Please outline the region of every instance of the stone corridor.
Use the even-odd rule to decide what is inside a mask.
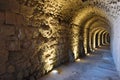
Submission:
[[[113,61],[112,55],[110,51],[107,47],[103,46],[97,49],[96,50],[95,52],[91,54],[87,57],[83,59],[79,59],[81,60],[79,61],[74,62],[76,63],[66,64],[60,67],[55,69],[56,70],[59,72],[52,72],[48,74],[40,79],[38,80],[119,80],[120,78],[115,67],[115,65]]]
[[[40,80],[38,79],[46,80],[44,79],[50,80],[54,79],[55,80],[79,80],[77,79],[84,80],[88,79],[91,80],[118,80],[118,74],[120,77],[120,0],[0,0],[0,80]],[[108,49],[103,46],[109,46],[110,50],[104,50],[101,48]],[[57,69],[59,74],[52,74],[58,72],[54,69]]]

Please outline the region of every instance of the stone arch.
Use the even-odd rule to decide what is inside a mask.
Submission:
[[[106,38],[105,41],[106,44],[109,45],[107,41],[108,37],[107,39],[107,35],[110,33],[106,32],[105,37]]]
[[[89,45],[88,42],[89,42],[89,39],[88,39],[89,38],[89,35],[88,34],[89,34],[89,30],[90,28],[94,23],[99,23],[99,21],[105,23],[106,25],[109,26],[109,24],[107,23],[108,21],[104,18],[100,16],[96,16],[87,21],[87,23],[85,25],[83,32],[85,34],[83,36],[84,37],[84,47],[88,49],[85,50],[86,51],[86,53],[89,53],[91,51],[89,50]],[[109,28],[109,27],[108,28]]]
[[[91,31],[89,35],[90,35],[89,42],[91,52],[92,51],[94,51],[95,43],[94,45],[95,38],[95,34],[100,31],[104,31],[105,29],[100,27],[98,28],[96,28]]]
[[[94,24],[92,24],[90,28],[90,32],[94,32],[93,31],[95,32],[97,29],[101,28],[105,30],[107,30],[106,27],[106,25],[102,24],[97,23],[99,22],[94,22]],[[89,38],[90,36],[89,40],[89,44],[91,47],[91,42],[90,44],[91,40],[91,36],[94,36],[89,33]],[[98,37],[99,37],[99,36],[98,35]],[[92,50],[91,49],[91,51],[92,51]]]
[[[102,34],[102,44],[105,45],[105,36],[106,32],[105,30]]]
[[[90,6],[86,8],[84,8],[82,9],[77,11],[73,17],[71,24],[72,28],[71,29],[73,36],[72,40],[72,44],[75,44],[73,45],[72,45],[72,49],[74,54],[78,56],[78,55],[82,54],[81,55],[83,54],[84,56],[85,54],[85,50],[83,50],[84,48],[84,43],[83,45],[84,40],[83,35],[83,31],[81,31],[85,29],[83,29],[87,21],[88,21],[92,18],[96,16],[99,16],[107,20],[107,17],[103,11],[97,8]],[[82,47],[82,51],[84,51],[84,52],[79,52]],[[73,38],[76,37],[76,39]],[[80,46],[80,50],[79,48]],[[81,43],[83,44],[80,44]]]

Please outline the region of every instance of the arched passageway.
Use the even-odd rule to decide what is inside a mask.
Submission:
[[[117,1],[103,0],[10,0],[4,1],[6,0],[1,0],[0,3],[0,80],[39,80],[43,76],[53,71],[57,68],[67,63],[72,64],[77,64],[74,62],[86,59],[87,58],[91,61],[86,64],[92,63],[93,59],[97,62],[96,58],[100,58],[98,60],[104,61],[106,61],[101,58],[110,58],[107,62],[114,62],[110,59],[112,59],[110,52],[108,50],[107,52],[109,55],[104,54],[103,50],[101,51],[97,48],[105,47],[103,48],[108,49],[104,46],[110,47],[111,49],[116,66],[118,72],[120,72],[120,66],[117,64],[120,62],[119,57],[120,57],[119,52],[119,36],[117,36],[119,33],[119,20],[120,22],[119,15],[119,9],[120,1],[116,0]],[[109,65],[115,69],[114,64]],[[102,61],[97,63],[102,64]],[[117,74],[116,70],[112,70],[116,73]],[[86,68],[83,68],[87,70],[87,67],[83,66]],[[78,67],[82,66],[81,63]],[[115,45],[118,48],[114,48]],[[97,57],[102,55],[103,57]],[[90,57],[90,55],[93,56],[94,57]],[[109,56],[105,57],[104,56]]]

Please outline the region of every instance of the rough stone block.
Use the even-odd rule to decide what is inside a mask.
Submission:
[[[33,13],[34,9],[30,7],[25,6],[21,6],[20,10],[22,10],[20,12],[24,15],[28,17],[32,17],[31,16]]]
[[[23,57],[21,53],[16,51],[9,51],[10,55],[9,53],[9,61],[14,61],[12,62],[17,61]]]
[[[12,74],[10,74],[6,73],[6,74],[1,77],[3,77],[2,80],[16,80],[16,77]]]
[[[10,8],[13,12],[18,13],[20,12],[20,4],[16,1],[18,0],[9,0],[9,4]],[[14,3],[14,4],[13,5],[13,3]]]
[[[16,14],[16,24],[20,26],[23,25],[27,24],[25,22],[25,21],[24,17],[21,15]]]
[[[20,41],[18,40],[10,40],[12,41],[8,41],[6,45],[7,45],[7,49],[10,51],[19,51],[20,49]]]
[[[5,43],[5,42],[1,37],[0,42],[0,50],[2,50],[6,48]]]
[[[4,50],[0,50],[0,64],[5,64],[8,59],[8,51]]]
[[[23,80],[23,72],[19,72],[17,75],[17,80]]]
[[[28,28],[28,26],[25,30],[26,38],[28,39],[32,39],[33,37],[33,35],[36,30],[37,29],[32,28]]]
[[[6,65],[4,64],[0,64],[0,75],[5,73],[6,71]]]
[[[17,14],[10,12],[8,12],[6,10],[5,15],[5,24],[15,25],[16,23],[15,15]]]
[[[31,75],[30,80],[34,80],[36,79],[32,76]]]
[[[24,69],[29,68],[31,64],[28,64],[28,61],[23,59],[19,59],[21,60],[17,60],[15,64],[16,64],[16,70],[20,71]]]
[[[30,47],[32,43],[32,41],[28,40],[27,40],[23,42],[22,47],[22,48],[26,49]]]
[[[0,10],[5,10],[9,8],[8,4],[10,3],[6,0],[0,0]]]
[[[13,65],[9,65],[7,69],[8,74],[9,73],[11,73],[15,72],[15,67]]]
[[[0,12],[0,25],[2,23],[3,24],[5,20],[5,13],[4,12]]]
[[[0,34],[3,36],[11,36],[15,35],[15,27],[13,26],[5,25],[1,25],[0,30]]]
[[[28,77],[29,76],[29,72],[30,72],[27,68],[24,72],[24,77]]]

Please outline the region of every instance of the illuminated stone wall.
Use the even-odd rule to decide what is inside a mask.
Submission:
[[[19,3],[15,0],[6,1],[2,0],[4,1],[0,1],[0,80],[36,80],[50,71],[54,68],[64,63],[69,61],[69,48],[69,26],[62,21],[50,14],[48,12],[44,13],[42,5],[45,3],[41,1],[39,2],[41,3],[33,2],[29,2],[28,0],[28,4],[23,2],[19,2]],[[37,6],[37,8],[33,8]]]
[[[88,41],[95,36],[92,37],[92,33],[89,33],[88,27],[92,26],[88,24],[86,29],[85,26],[86,24],[89,20],[94,23],[96,20],[91,21],[93,17],[100,16],[107,22],[102,21],[105,25],[104,28],[108,22],[108,25],[109,24],[109,20],[107,21],[108,16],[107,17],[104,13],[106,10],[111,11],[107,9],[112,6],[113,12],[107,12],[111,14],[110,16],[115,19],[120,14],[115,12],[120,10],[118,5],[114,8],[111,4],[117,4],[119,3],[112,2],[108,6],[109,2],[106,2],[106,4],[103,4],[105,0],[102,2],[98,2],[101,0],[94,0],[93,4],[90,0],[37,0],[0,0],[0,80],[35,80],[49,72],[56,67],[57,67],[67,62],[73,62],[73,61],[81,56],[85,56],[85,50],[88,46],[87,44],[92,45],[88,43],[90,42]],[[95,27],[103,24],[98,22],[96,23],[100,23],[95,26]],[[86,40],[86,42],[84,46],[84,44],[84,40]],[[101,9],[103,10],[105,11],[101,11]],[[110,27],[106,26],[110,29]],[[107,5],[106,7],[104,6]],[[116,15],[113,14],[118,14]]]

